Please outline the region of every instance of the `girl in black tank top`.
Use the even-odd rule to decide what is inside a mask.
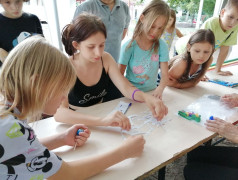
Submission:
[[[68,100],[71,105],[79,107],[86,107],[102,102],[104,96],[107,94],[108,90],[109,82],[110,78],[108,74],[106,72],[103,64],[103,60],[101,58],[102,62],[102,72],[100,80],[94,85],[90,86],[87,86],[85,85],[77,78],[76,82],[74,86],[70,92],[68,96]]]
[[[115,91],[111,88],[110,84],[114,84],[128,99],[141,102],[145,102],[149,107],[153,107],[155,114],[154,116],[159,120],[163,118],[163,116],[167,114],[167,107],[163,104],[162,100],[151,95],[138,90],[123,76],[119,69],[117,64],[111,55],[104,51],[105,44],[107,35],[105,26],[101,20],[95,16],[90,14],[84,14],[80,15],[63,29],[62,36],[62,40],[65,50],[69,56],[69,59],[80,77],[82,76],[86,82],[79,79],[75,82],[74,86],[68,96],[68,99],[64,99],[61,105],[58,109],[54,117],[56,121],[73,124],[81,123],[86,125],[95,126],[116,126],[129,131],[131,127],[129,119],[120,111],[116,111],[109,114],[104,117],[99,117],[93,112],[83,114],[77,111],[73,112],[69,107],[76,109],[82,110],[83,107],[94,105],[100,102],[105,102],[111,100],[112,94],[115,98]],[[99,81],[91,86],[86,86],[87,81],[93,82],[94,78]],[[100,108],[104,108],[104,106],[100,106]],[[94,84],[92,82],[88,85]]]

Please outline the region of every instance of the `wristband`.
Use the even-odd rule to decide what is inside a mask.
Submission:
[[[133,101],[138,102],[142,103],[140,102],[142,101],[137,101],[134,97],[134,96],[137,91],[141,91],[139,89],[135,89],[132,94],[132,97]]]

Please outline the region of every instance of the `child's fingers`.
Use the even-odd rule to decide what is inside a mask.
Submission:
[[[225,76],[232,76],[233,74],[229,71],[221,71],[217,73],[220,75]]]
[[[88,138],[86,137],[80,136],[76,136],[76,138],[75,138],[77,142],[80,141],[80,140],[85,142]]]
[[[157,118],[157,120],[161,120],[164,116],[166,112],[166,109],[164,105],[160,103],[160,106],[155,109]]]
[[[80,132],[79,135],[76,136],[76,138],[81,136],[84,137],[88,138],[90,135],[90,133],[82,132]]]
[[[77,147],[82,146],[84,143],[85,145],[85,141],[86,143],[87,139],[84,140],[78,139],[75,141]]]
[[[131,129],[131,125],[129,119],[126,117],[124,117],[124,119],[125,127],[124,125],[125,130],[130,130]]]

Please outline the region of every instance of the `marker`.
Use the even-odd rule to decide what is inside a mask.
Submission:
[[[84,130],[82,129],[78,129],[76,135],[79,135],[80,132],[84,132]]]
[[[84,130],[82,129],[78,129],[76,133],[76,135],[79,135],[80,132],[84,132]],[[74,147],[74,151],[75,151],[77,143],[77,142],[76,140]]]

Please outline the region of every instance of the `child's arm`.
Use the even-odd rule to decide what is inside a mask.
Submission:
[[[155,90],[153,93],[153,96],[157,97],[161,99],[162,99],[162,94],[164,90],[167,85],[168,81],[168,62],[160,62],[161,76],[161,80],[159,85]]]
[[[65,145],[72,146],[74,146],[77,141],[77,146],[81,146],[86,142],[88,137],[90,136],[90,132],[88,128],[84,125],[82,125],[78,124],[71,127],[64,132],[59,134],[54,135],[49,137],[43,138],[40,139],[40,142],[50,150],[52,150]],[[82,129],[85,131],[80,133],[77,137],[76,134],[78,129]]]
[[[119,69],[122,75],[124,75],[126,67],[127,67],[127,65],[119,64],[118,65]]]
[[[183,74],[185,70],[187,65],[185,61],[181,60],[180,61],[175,63],[171,68],[169,71],[169,79],[168,86],[169,86],[181,89],[186,88],[192,87],[196,85],[199,81],[192,80],[185,82],[182,83],[178,82],[178,80]]]
[[[180,78],[185,70],[186,67],[183,67],[187,64],[186,63],[185,61],[181,61],[181,63],[176,63],[174,68],[170,68],[171,72],[169,70],[169,82],[168,86],[172,86],[173,87],[182,89],[185,88],[193,87],[197,85],[201,80],[204,76],[207,70],[210,66],[213,60],[213,58],[211,57],[205,68],[205,70],[203,74],[197,80],[197,78],[190,80],[186,82],[180,83],[176,80],[179,78]]]
[[[118,67],[122,75],[124,76],[125,71],[127,67],[129,61],[131,57],[131,55],[133,52],[133,48],[129,47],[131,48],[127,48],[128,42],[127,42],[123,44],[121,48],[119,61],[118,62]]]
[[[152,112],[153,116],[159,120],[160,120],[166,115],[168,111],[167,108],[160,99],[156,98],[155,98],[151,95],[145,93],[141,91],[135,91],[137,88],[134,87],[120,72],[116,63],[113,59],[110,54],[106,53],[105,52],[104,58],[103,56],[105,67],[109,68],[108,69],[108,73],[111,79],[114,84],[120,91],[124,96],[128,98],[133,100],[135,99],[136,101],[145,102],[149,108]]]
[[[183,83],[175,82],[177,83],[173,86],[171,86],[177,88],[181,89],[193,87],[197,85],[200,80],[191,80]]]
[[[111,113],[105,117],[99,117],[83,114],[79,112],[69,109],[69,105],[68,100],[65,100],[58,109],[54,117],[57,122],[61,122],[69,124],[78,124],[78,123],[87,125],[88,126],[115,126],[123,128],[122,129],[128,130],[132,127],[131,126],[129,119],[122,113],[118,111]]]
[[[77,179],[79,180],[84,179],[88,179],[88,178],[101,172],[109,167],[126,159],[131,158],[137,157],[141,155],[143,151],[145,142],[144,137],[140,135],[138,136],[131,136],[127,139],[119,146],[108,151],[100,154],[81,159],[77,161],[67,162],[63,162],[63,163],[59,171],[48,179],[51,180],[57,180],[62,179],[73,180]]]
[[[180,30],[176,28],[176,34],[179,38],[183,37],[183,35],[180,31]]]
[[[181,58],[178,56],[174,57],[177,59],[179,60],[175,60],[172,66],[169,70],[168,75],[169,79],[168,77],[168,83],[167,85],[172,87],[179,88],[180,88],[181,84],[176,80],[178,79],[182,76],[185,70],[187,65],[186,61],[182,60],[183,59],[179,59],[177,58]]]
[[[8,52],[1,48],[0,49],[0,59],[2,63],[3,63],[8,54]]]
[[[234,75],[229,71],[221,71],[222,64],[223,64],[228,54],[229,50],[229,46],[222,46],[221,45],[220,50],[217,61],[215,71],[216,69],[216,73],[223,76],[229,76]]]

